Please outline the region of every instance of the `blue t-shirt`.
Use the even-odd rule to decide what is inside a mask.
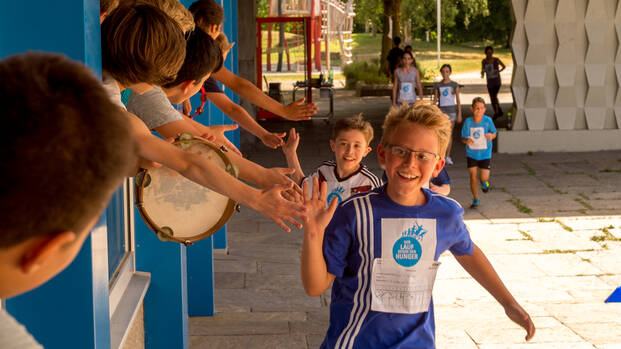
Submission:
[[[451,184],[451,181],[446,170],[446,168],[443,168],[437,177],[431,179],[431,183],[437,186],[441,186],[445,184]]]
[[[381,251],[393,251],[398,242],[386,237],[411,232],[415,227],[419,237],[419,255],[413,265],[421,260],[436,261],[441,254],[448,249],[455,255],[471,255],[474,247],[462,218],[463,210],[456,201],[426,189],[421,189],[428,200],[424,206],[401,206],[390,199],[383,186],[366,193],[356,195],[340,204],[324,233],[323,252],[328,272],[336,276],[333,284],[330,308],[330,324],[321,348],[381,348],[435,348],[435,327],[432,301],[429,306],[428,311],[414,314],[403,314],[371,311],[371,281],[373,261],[377,258],[391,259],[406,268],[398,259],[398,254],[389,253],[384,257]],[[382,239],[387,240],[387,246],[382,246]]]
[[[466,155],[472,159],[479,160],[491,159],[492,155],[492,141],[488,140],[484,143],[481,137],[485,139],[485,133],[497,133],[497,131],[492,120],[488,115],[484,115],[480,123],[475,123],[472,117],[467,118],[464,122],[462,127],[461,136],[463,138],[472,138],[475,143],[473,146],[466,145]],[[477,145],[477,139],[483,144],[483,147]]]

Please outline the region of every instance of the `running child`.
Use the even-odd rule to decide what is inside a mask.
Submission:
[[[438,105],[441,111],[448,115],[452,126],[454,128],[455,123],[462,123],[462,116],[460,98],[460,89],[459,84],[451,80],[450,76],[452,69],[449,64],[443,64],[440,70],[442,77],[442,81],[434,83],[434,97],[433,104]],[[452,137],[451,137],[448,144],[446,156],[446,163],[451,166],[453,162],[450,156],[452,147]]]
[[[421,81],[419,70],[416,67],[416,62],[412,53],[410,52],[403,52],[401,59],[401,63],[399,67],[394,70],[393,79],[392,104],[394,106],[399,106],[405,104],[414,104],[417,100],[417,94],[415,90],[415,87],[418,93],[418,99],[422,100],[423,91]]]
[[[319,186],[318,180],[314,179],[312,194],[304,183],[304,196],[308,219],[305,224],[301,263],[302,282],[308,295],[319,296],[332,284],[329,327],[321,348],[435,348],[435,327],[432,291],[439,256],[448,249],[466,271],[471,275],[502,305],[507,316],[526,330],[526,340],[531,339],[536,331],[530,317],[506,288],[483,253],[472,241],[463,220],[463,209],[456,201],[421,187],[445,165],[443,158],[451,131],[449,121],[436,106],[414,105],[391,110],[384,124],[384,133],[378,149],[378,161],[385,166],[388,179],[387,184],[366,193],[356,195],[338,205],[335,199],[326,207],[326,185]],[[414,291],[404,291],[412,284],[425,287]]]
[[[486,110],[485,102],[483,98],[479,97],[475,97],[472,102],[471,111],[473,112],[473,116],[466,119],[463,124],[461,134],[462,143],[466,144],[467,165],[470,177],[470,186],[473,197],[471,208],[477,208],[480,203],[478,193],[478,182],[480,182],[483,193],[487,193],[490,189],[490,182],[489,182],[492,152],[492,141],[497,135],[497,131],[491,118],[484,114]]]
[[[317,178],[320,184],[326,182],[330,198],[335,197],[339,203],[354,194],[369,191],[381,185],[380,179],[376,176],[361,163],[362,159],[371,151],[369,145],[373,137],[373,128],[369,122],[363,120],[361,115],[356,116],[337,120],[333,127],[330,139],[330,147],[335,155],[335,160],[327,161],[317,168],[310,176],[305,178],[296,152],[299,142],[299,137],[294,128],[290,130],[289,136],[282,148],[287,161],[288,167],[296,169],[291,178],[297,183],[307,182],[312,183],[312,178]]]

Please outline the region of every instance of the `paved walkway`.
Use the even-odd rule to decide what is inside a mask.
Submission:
[[[494,154],[491,180],[493,188],[490,193],[482,195],[480,209],[465,209],[465,218],[473,239],[483,250],[511,291],[530,313],[538,332],[529,344],[525,344],[522,331],[505,317],[501,307],[472,279],[465,273],[450,254],[443,255],[434,291],[438,348],[621,348],[621,303],[603,303],[605,299],[621,282],[621,151],[589,153],[537,153],[530,155]],[[274,224],[246,208],[229,222],[229,254],[215,256],[216,316],[209,318],[190,318],[190,348],[316,348],[320,345],[328,323],[329,291],[321,297],[308,297],[304,293],[299,276],[299,261],[302,231],[283,232]],[[329,127],[321,120],[302,123],[274,121],[263,124],[270,130],[286,130],[294,124],[301,133],[300,157],[305,171],[309,171],[323,160],[331,158],[328,142]],[[389,104],[388,97],[353,98],[341,93],[335,105],[338,118],[360,112],[375,125],[376,137],[372,145],[375,151],[379,139],[381,122]],[[471,201],[463,147],[458,143],[453,151],[456,164],[447,168],[454,185],[450,195],[467,208]],[[282,152],[268,149],[258,144],[245,150],[248,157],[266,166],[284,166]],[[380,172],[373,152],[366,162],[373,171]]]

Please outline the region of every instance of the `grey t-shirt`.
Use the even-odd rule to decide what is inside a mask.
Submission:
[[[104,72],[102,76],[102,85],[113,103],[114,104],[122,108],[122,109],[126,109],[125,105],[123,105],[121,98],[121,94],[119,86],[114,78]]]
[[[180,114],[171,104],[163,90],[160,87],[156,86],[155,87],[141,95],[138,94],[133,91],[131,93],[127,105],[128,111],[139,117],[147,126],[151,130],[175,121],[182,120],[182,116]]]
[[[434,89],[438,90],[439,103],[439,107],[445,114],[452,113],[457,113],[456,96],[456,90],[459,86],[459,84],[453,81],[449,81],[447,84],[441,81],[434,84]]]
[[[26,329],[25,327],[18,322],[9,314],[4,309],[0,309],[0,348],[5,349],[43,349],[43,346],[40,345]]]

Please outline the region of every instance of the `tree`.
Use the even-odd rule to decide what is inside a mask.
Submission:
[[[354,23],[356,31],[361,32],[365,26],[367,22],[371,22],[374,29],[381,28],[382,24],[383,8],[383,0],[355,0],[355,9],[356,15],[354,19]]]
[[[393,38],[401,35],[401,0],[383,0],[384,9],[383,14],[383,20],[382,49],[380,59],[380,72],[389,75],[389,68],[387,60],[388,51],[392,48],[392,40],[389,36],[390,23],[392,20],[392,31],[391,35]]]

